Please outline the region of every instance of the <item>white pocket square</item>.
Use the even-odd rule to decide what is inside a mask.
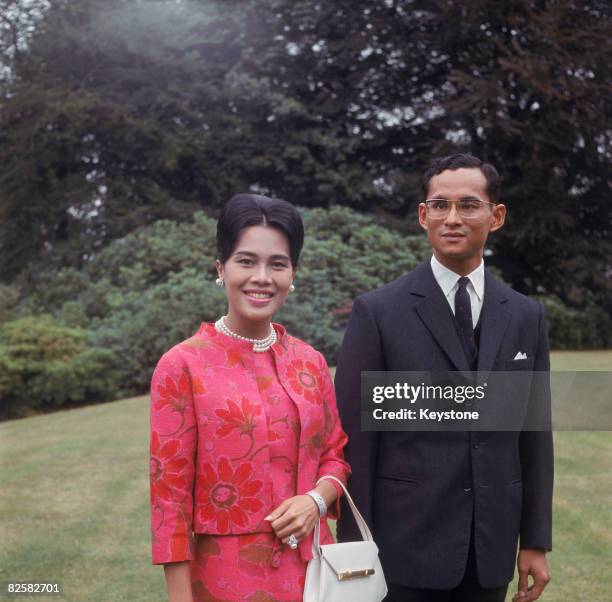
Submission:
[[[527,354],[519,351],[513,359],[516,360],[528,359],[527,358]]]

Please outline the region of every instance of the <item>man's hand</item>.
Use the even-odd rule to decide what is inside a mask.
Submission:
[[[517,564],[519,575],[518,593],[513,598],[513,602],[530,602],[538,599],[551,578],[550,570],[545,550],[541,549],[521,549],[518,555]],[[530,574],[533,579],[533,584],[528,587],[528,578]]]
[[[266,518],[270,523],[276,535],[286,543],[289,536],[293,534],[300,542],[313,530],[317,520],[319,520],[319,510],[314,500],[309,495],[298,495],[285,500]]]

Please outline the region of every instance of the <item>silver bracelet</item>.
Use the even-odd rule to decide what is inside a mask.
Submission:
[[[315,502],[319,510],[320,517],[324,517],[327,512],[327,505],[324,499],[317,491],[313,489],[313,490],[307,492],[306,495],[310,496]]]

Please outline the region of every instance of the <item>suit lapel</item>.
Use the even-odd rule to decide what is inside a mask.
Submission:
[[[481,315],[481,329],[479,349],[478,366],[478,371],[490,371],[493,365],[506,330],[512,315],[505,305],[507,300],[505,287],[496,280],[487,270],[485,276],[485,288],[483,304]]]
[[[417,313],[441,348],[458,371],[471,371],[454,325],[452,313],[449,305],[434,277],[429,261],[418,267],[411,293],[424,298],[415,307]]]

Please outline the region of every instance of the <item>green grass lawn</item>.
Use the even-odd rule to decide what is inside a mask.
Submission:
[[[66,601],[160,601],[166,599],[163,569],[150,565],[148,498],[148,402],[146,396],[0,424],[0,537],[0,580],[63,581]],[[554,552],[550,556],[554,578],[542,600],[561,602],[573,601],[608,602],[612,596],[612,432],[556,432],[556,464]],[[612,366],[612,352],[561,352],[553,354],[553,369],[607,370]]]

